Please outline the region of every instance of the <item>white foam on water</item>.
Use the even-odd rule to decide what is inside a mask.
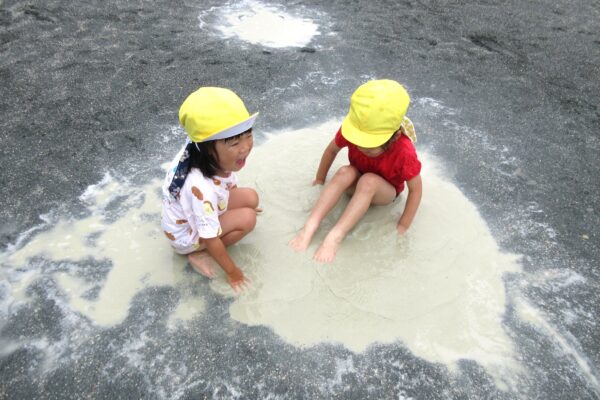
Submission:
[[[215,28],[226,38],[236,37],[246,42],[274,48],[295,47],[303,47],[309,44],[313,37],[319,34],[318,25],[310,19],[295,17],[274,6],[269,6],[254,0],[245,0],[218,7],[214,7],[200,14],[199,18],[201,29],[212,25],[205,20],[217,17],[217,24],[210,28]]]

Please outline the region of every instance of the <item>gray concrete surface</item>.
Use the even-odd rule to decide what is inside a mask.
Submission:
[[[184,97],[199,85],[229,86],[245,99],[249,109],[262,111],[257,134],[307,125],[345,114],[352,91],[368,77],[389,77],[405,83],[416,101],[411,114],[420,134],[420,146],[441,158],[451,177],[480,210],[503,249],[524,255],[522,276],[507,277],[508,306],[504,322],[528,371],[510,391],[498,390],[482,367],[465,359],[458,375],[412,356],[401,344],[372,346],[365,354],[354,354],[338,346],[324,345],[304,350],[286,344],[267,328],[243,326],[228,318],[228,300],[214,296],[197,328],[166,336],[164,321],[179,295],[171,288],[150,288],[137,297],[126,321],[113,329],[100,329],[58,307],[56,284],[50,278],[33,283],[28,290],[33,302],[27,307],[1,309],[0,399],[42,398],[234,398],[341,398],[600,399],[599,261],[600,5],[597,1],[502,0],[304,1],[280,2],[282,9],[317,21],[322,32],[308,47],[275,49],[225,40],[198,26],[198,15],[221,1],[125,1],[91,2],[5,0],[0,4],[0,245],[3,251],[29,229],[40,223],[40,214],[81,212],[77,197],[108,170],[133,173],[141,183],[161,174],[158,165],[171,157],[179,143],[162,144],[161,137],[176,121],[177,108]],[[540,309],[571,350],[586,362],[589,372],[554,337],[519,321],[509,300],[515,290]],[[140,335],[150,339],[140,351],[140,365],[134,369],[123,362],[125,346]],[[38,342],[60,350],[50,368]],[[62,268],[37,259],[31,267],[50,272]],[[436,99],[444,108],[433,114],[425,99]],[[354,368],[336,377],[339,363],[350,361]],[[555,277],[541,282],[532,278],[548,272]],[[565,275],[579,277],[572,285],[559,279]],[[108,266],[95,265],[97,275],[106,274]],[[86,340],[70,341],[73,335],[85,335]],[[6,343],[22,343],[9,351]],[[7,297],[4,285],[0,299]]]

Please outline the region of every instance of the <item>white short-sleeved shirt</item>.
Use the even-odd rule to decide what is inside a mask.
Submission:
[[[226,177],[215,176],[211,177],[205,177],[198,168],[192,168],[188,174],[176,200],[167,191],[173,175],[173,167],[168,173],[163,186],[163,202],[161,226],[165,234],[169,239],[172,245],[178,253],[186,254],[201,249],[202,245],[200,239],[217,237],[222,233],[219,218],[227,209],[229,197],[229,190],[237,186],[237,176],[232,172]],[[174,160],[174,166],[176,166],[180,156]]]

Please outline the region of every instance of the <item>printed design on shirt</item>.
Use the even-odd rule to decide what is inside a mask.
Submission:
[[[212,178],[212,180],[214,184],[214,185],[219,186],[221,185],[221,181],[215,178]]]
[[[179,219],[174,222],[178,225],[182,225],[187,223],[188,221],[184,219]]]
[[[188,230],[188,233],[191,237],[193,234],[193,229],[190,227]]]
[[[209,215],[214,213],[214,208],[211,202],[209,201],[204,201],[203,205],[204,207],[204,211],[206,215]]]
[[[221,211],[225,210],[227,206],[227,202],[223,199],[221,199],[218,203],[218,207],[219,211]]]
[[[164,232],[166,236],[169,240],[174,241],[176,240],[176,238],[172,233],[165,231]]]
[[[195,186],[192,186],[191,190],[193,195],[199,200],[202,201],[203,199],[203,195],[199,188]]]
[[[233,183],[229,182],[227,182],[226,187],[226,188],[228,191],[235,187],[235,185]]]

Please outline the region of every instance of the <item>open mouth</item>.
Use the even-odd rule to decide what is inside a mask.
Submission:
[[[247,158],[242,158],[244,159],[240,159],[236,161],[236,165],[239,167],[243,167],[245,165],[246,159]]]

